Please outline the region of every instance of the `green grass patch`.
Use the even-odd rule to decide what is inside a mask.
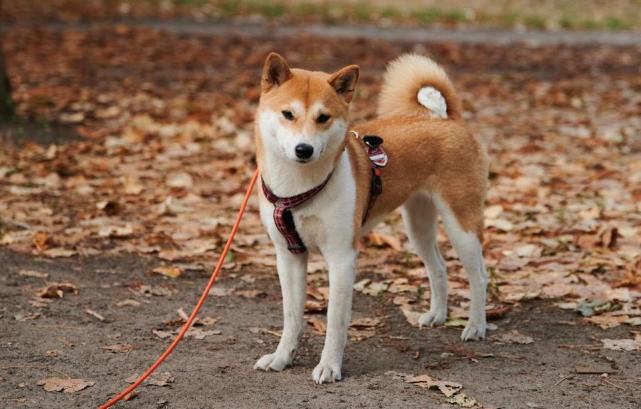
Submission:
[[[172,0],[176,6],[184,8],[210,6],[216,11],[215,16],[228,18],[259,14],[268,20],[277,20],[283,22],[294,22],[301,18],[310,18],[325,24],[356,23],[376,24],[383,18],[397,25],[416,25],[429,26],[437,24],[459,25],[463,24],[475,26],[512,29],[521,26],[531,29],[544,30],[558,27],[570,30],[608,30],[617,31],[641,28],[641,18],[632,12],[629,16],[615,16],[614,12],[608,13],[609,6],[604,6],[598,19],[592,18],[587,10],[583,13],[561,5],[547,12],[539,11],[533,7],[516,7],[519,3],[507,4],[503,10],[480,8],[472,0],[466,8],[438,7],[419,7],[413,3],[394,3],[383,5],[372,4],[364,0],[346,3],[339,0],[330,0],[320,1],[304,0],[292,2],[284,0]],[[156,5],[160,4],[161,0],[140,0]]]

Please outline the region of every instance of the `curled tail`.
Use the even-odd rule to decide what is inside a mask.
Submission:
[[[452,84],[444,70],[432,60],[424,56],[416,54],[405,54],[390,63],[384,76],[384,80],[378,103],[378,112],[379,116],[431,115],[431,117],[441,118],[460,119],[462,111],[461,101],[456,93]]]

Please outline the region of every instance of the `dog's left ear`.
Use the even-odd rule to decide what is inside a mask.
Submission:
[[[350,65],[341,69],[333,74],[328,81],[338,95],[342,97],[347,103],[351,102],[353,95],[359,76],[359,66],[355,65]]]

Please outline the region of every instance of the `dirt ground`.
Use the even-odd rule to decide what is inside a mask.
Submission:
[[[118,407],[171,408],[247,408],[268,407],[291,408],[427,408],[451,407],[438,392],[422,389],[398,379],[392,372],[414,374],[429,373],[434,377],[462,383],[464,392],[489,408],[586,408],[639,409],[640,405],[641,359],[638,354],[599,350],[598,338],[618,338],[628,331],[621,327],[606,331],[582,325],[577,314],[563,312],[542,302],[529,302],[496,323],[502,330],[517,329],[535,340],[529,345],[505,345],[490,341],[463,344],[459,339],[460,328],[433,328],[419,330],[409,326],[387,296],[376,298],[356,294],[354,316],[378,317],[384,322],[373,338],[348,344],[342,383],[318,386],[311,379],[311,372],[320,354],[323,337],[307,330],[295,366],[281,373],[268,373],[252,370],[253,361],[276,348],[278,337],[254,329],[280,330],[280,293],[275,275],[262,277],[250,285],[238,278],[224,277],[217,285],[222,288],[240,287],[265,291],[265,295],[254,299],[232,297],[210,298],[201,316],[219,318],[214,327],[223,333],[184,341],[160,371],[169,371],[175,380],[167,386],[142,386],[138,396]],[[0,394],[4,407],[61,408],[93,408],[126,385],[122,380],[146,367],[167,344],[151,332],[163,326],[163,322],[176,319],[178,307],[189,312],[207,278],[202,275],[188,275],[175,282],[146,275],[154,260],[132,256],[75,258],[61,262],[36,258],[1,249],[4,270],[0,287],[1,311]],[[18,275],[19,270],[48,271],[50,280],[77,284],[79,291],[51,304],[37,320],[18,321],[13,317],[33,310],[23,294],[41,285],[41,279]],[[96,382],[94,386],[72,395],[47,393],[35,383],[42,378],[67,375]],[[139,297],[129,290],[139,284],[170,285],[178,292],[170,296]],[[612,372],[606,379],[598,374],[576,374],[577,365]],[[130,344],[134,348],[128,353],[111,353],[102,347],[115,344]],[[117,302],[132,298],[142,303],[137,307],[116,307]],[[85,312],[88,307],[104,315],[103,323]]]

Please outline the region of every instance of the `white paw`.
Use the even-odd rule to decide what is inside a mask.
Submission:
[[[434,327],[432,326],[443,324],[447,319],[447,309],[437,309],[435,310],[431,310],[428,312],[421,315],[418,320],[419,324],[419,327],[427,326]]]
[[[341,380],[341,364],[329,364],[321,362],[317,365],[313,371],[312,376],[313,379],[317,384],[330,383]]]
[[[417,95],[418,102],[425,107],[437,118],[447,118],[447,107],[445,99],[441,93],[436,89],[430,86],[428,86],[420,89]]]
[[[464,341],[479,340],[484,339],[485,337],[487,326],[485,320],[481,320],[475,321],[469,320],[461,335],[461,339]]]
[[[260,369],[266,371],[272,370],[273,371],[281,371],[285,368],[290,365],[292,360],[287,354],[283,354],[277,352],[269,354],[263,356],[258,360],[254,366],[254,369]]]

